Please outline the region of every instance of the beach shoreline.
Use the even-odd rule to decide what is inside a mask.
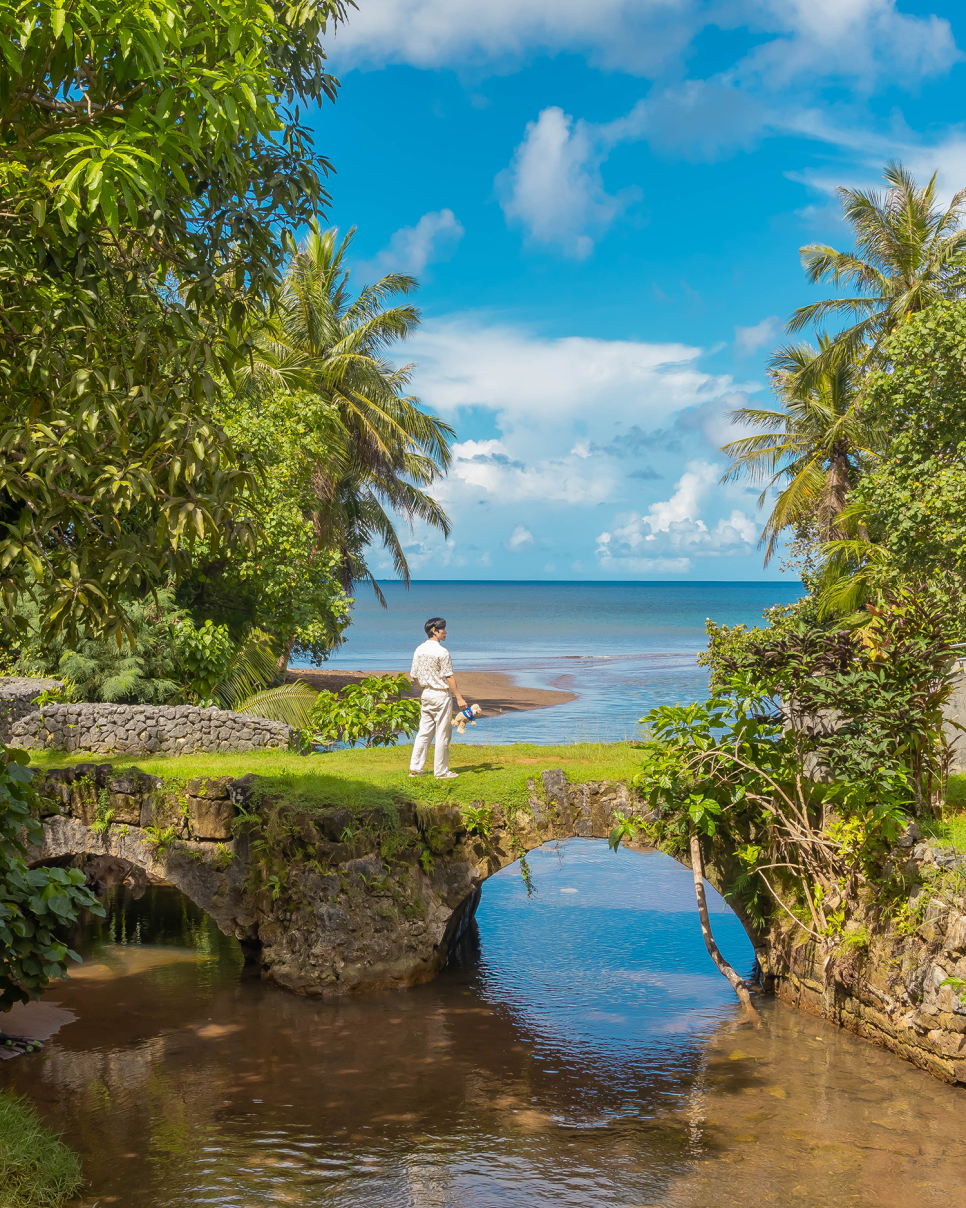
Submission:
[[[578,698],[578,694],[568,690],[534,688],[517,684],[511,673],[500,671],[471,671],[458,672],[457,681],[466,700],[480,705],[483,717],[496,717],[518,712],[546,708],[570,702]],[[289,666],[286,676],[287,681],[302,680],[317,690],[336,691],[369,675],[399,674],[393,670],[369,671],[335,670],[300,668]]]

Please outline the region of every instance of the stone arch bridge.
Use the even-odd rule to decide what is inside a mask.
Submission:
[[[397,800],[389,809],[351,812],[337,807],[312,816],[284,810],[284,803],[261,802],[258,814],[275,816],[274,839],[254,832],[235,834],[237,813],[250,807],[259,790],[257,778],[196,778],[176,793],[160,779],[129,768],[115,777],[111,764],[84,764],[48,772],[42,783],[44,842],[29,854],[33,863],[66,863],[85,869],[90,883],[167,881],[207,913],[224,933],[235,936],[266,979],[299,994],[329,996],[358,991],[416,984],[434,978],[474,914],[484,880],[537,846],[566,837],[607,838],[617,811],[629,812],[635,806],[627,785],[605,782],[570,784],[561,770],[545,771],[530,787],[527,805],[514,809],[478,804],[486,813],[485,834],[471,833],[464,816],[456,806],[418,807]],[[723,883],[717,868],[707,868],[708,879],[719,889]],[[743,920],[756,949],[761,941],[747,920]]]
[[[193,779],[180,791],[132,768],[115,777],[111,764],[87,764],[48,772],[41,783],[44,843],[29,854],[33,864],[60,863],[84,868],[91,882],[164,880],[176,886],[239,943],[265,979],[296,993],[323,997],[418,984],[434,978],[475,912],[484,880],[531,850],[551,840],[569,837],[606,838],[618,812],[635,809],[631,789],[618,783],[569,784],[561,770],[543,772],[519,808],[476,804],[477,818],[453,806],[418,807],[398,799],[372,809],[329,808],[310,815],[261,795],[256,777]],[[756,951],[766,986],[794,1005],[823,1016],[899,1054],[945,1080],[966,1082],[966,1008],[945,982],[949,976],[966,978],[966,914],[961,903],[931,896],[929,865],[945,870],[951,857],[923,842],[900,854],[911,887],[910,904],[925,904],[919,929],[896,934],[888,923],[870,934],[867,950],[820,948],[777,920],[764,935],[737,911]],[[707,864],[706,876],[721,891],[736,870]]]

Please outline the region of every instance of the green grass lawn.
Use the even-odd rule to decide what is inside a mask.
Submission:
[[[284,796],[289,805],[313,808],[336,805],[359,808],[386,804],[396,797],[426,804],[465,803],[481,800],[488,803],[515,804],[526,800],[526,780],[549,768],[563,768],[571,781],[628,780],[639,768],[639,753],[628,743],[585,743],[562,746],[525,745],[493,746],[454,745],[451,749],[451,768],[460,774],[456,781],[436,781],[431,775],[418,779],[408,778],[409,747],[342,750],[303,756],[281,751],[265,751],[248,754],[204,754],[169,757],[68,755],[50,751],[31,752],[32,764],[44,769],[94,762],[109,762],[118,770],[134,766],[170,781],[184,781],[195,777],[242,776],[251,772],[262,778],[266,794]]]

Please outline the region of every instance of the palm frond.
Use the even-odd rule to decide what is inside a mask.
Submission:
[[[215,689],[214,694],[221,707],[240,712],[237,702],[248,698],[262,689],[274,678],[278,670],[278,654],[270,637],[261,631],[252,630],[236,652],[222,681]]]
[[[246,697],[232,707],[235,712],[279,722],[302,729],[307,728],[317,692],[303,681],[294,681],[258,691]]]

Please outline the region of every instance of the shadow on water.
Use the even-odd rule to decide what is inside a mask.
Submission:
[[[0,1084],[31,1095],[49,1121],[82,1153],[90,1187],[86,1203],[144,1208],[277,1205],[526,1208],[656,1205],[838,1204],[888,1208],[946,1200],[966,1161],[959,1125],[964,1095],[826,1025],[770,1002],[761,1034],[742,1026],[728,987],[709,965],[694,915],[687,870],[659,854],[609,853],[603,843],[576,841],[530,853],[536,892],[531,899],[514,867],[487,881],[477,919],[439,980],[409,991],[322,1003],[239,978],[242,953],[173,888],[152,886],[140,900],[115,890],[107,920],[91,923],[83,941],[88,971],[51,994],[66,1019],[41,1056],[4,1063]],[[750,962],[750,948],[735,918],[717,899],[713,924],[726,953],[741,966]]]

